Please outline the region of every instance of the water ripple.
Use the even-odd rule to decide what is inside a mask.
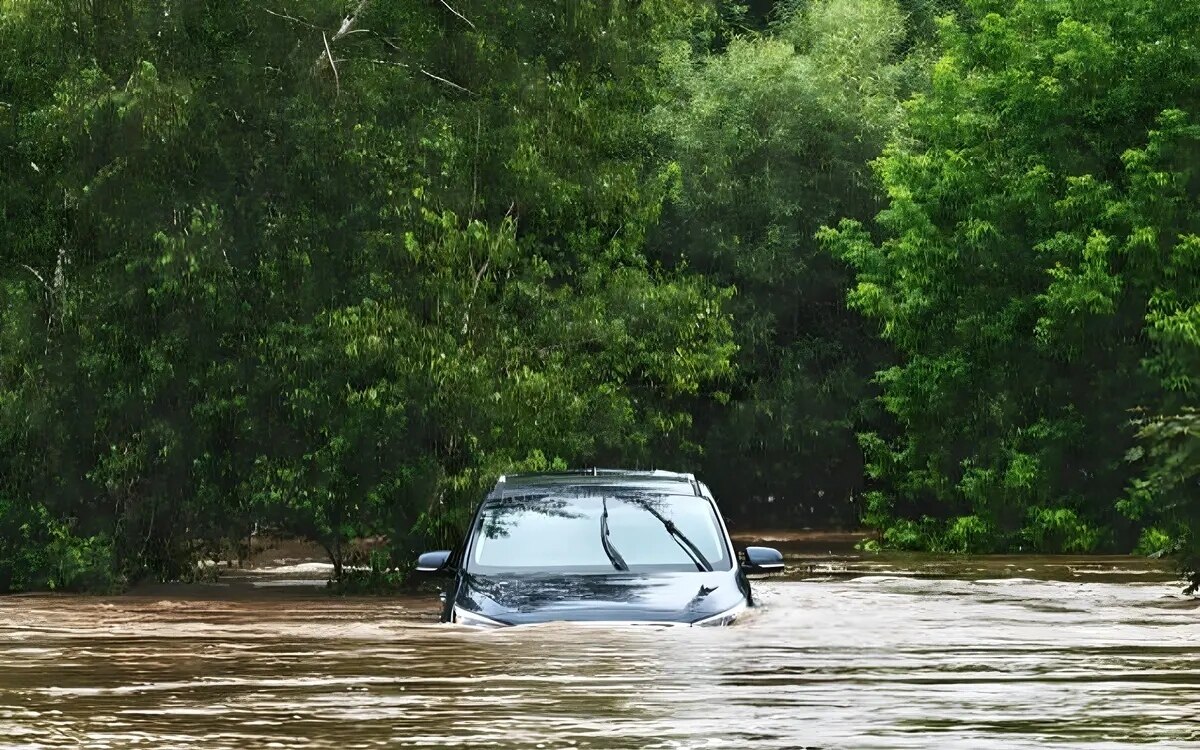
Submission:
[[[1179,597],[1177,584],[1151,581],[1121,567],[1119,583],[1096,573],[1103,564],[1057,566],[1060,580],[1047,580],[1038,561],[1003,562],[1018,577],[995,576],[998,564],[977,565],[960,578],[884,570],[758,584],[762,606],[738,626],[724,629],[543,626],[486,632],[435,624],[436,598],[342,599],[291,593],[217,599],[131,596],[99,599],[52,596],[0,599],[0,747],[309,748],[447,747],[542,748],[807,748],[859,750],[916,748],[1185,747],[1200,742],[1200,628],[1195,600]]]

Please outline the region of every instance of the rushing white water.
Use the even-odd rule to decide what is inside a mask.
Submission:
[[[850,564],[829,557],[795,562],[801,578],[757,583],[762,606],[731,628],[615,628],[553,624],[484,632],[436,624],[436,596],[340,599],[297,587],[192,587],[110,598],[39,596],[0,598],[0,747],[301,748],[438,747],[555,748],[896,748],[1200,747],[1200,608],[1155,570],[1122,559],[1001,558]]]

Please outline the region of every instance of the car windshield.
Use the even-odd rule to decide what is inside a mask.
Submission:
[[[478,574],[551,572],[570,573],[609,573],[626,568],[631,571],[697,571],[701,565],[688,550],[689,541],[714,570],[730,570],[731,561],[723,533],[710,502],[703,497],[666,495],[590,490],[584,495],[558,492],[488,500],[479,514],[467,570]],[[605,527],[608,532],[608,550],[601,537]]]

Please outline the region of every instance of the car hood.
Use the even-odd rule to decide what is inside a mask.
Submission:
[[[645,574],[624,572],[596,575],[534,575],[482,576],[465,573],[454,605],[506,624],[526,624],[559,620],[691,623],[729,610],[748,600],[747,592],[735,571],[698,572]]]

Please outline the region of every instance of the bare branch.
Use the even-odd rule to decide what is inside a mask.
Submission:
[[[21,262],[19,265],[30,272],[47,290],[52,292],[53,288],[46,282],[43,276],[30,266]]]
[[[478,108],[476,109],[477,118],[474,149],[474,153],[472,163],[472,183],[471,212],[472,218],[474,218],[477,205],[478,182],[479,172],[479,152],[481,128],[481,114]]]
[[[490,265],[490,259],[486,259],[475,275],[471,293],[465,308],[461,332],[465,336],[469,329],[470,312],[478,291],[481,280],[484,275],[487,271]]]
[[[464,87],[449,80],[432,73],[424,69],[420,69],[421,73],[452,88],[470,95],[474,95],[475,93]]]
[[[368,5],[371,0],[359,0],[354,10],[348,15],[344,17],[341,25],[330,41],[323,29],[322,34],[325,49],[318,57],[313,66],[314,74],[320,71],[327,60],[334,67],[335,81],[338,77],[335,62],[330,48],[331,42],[336,43],[348,34],[355,33],[355,24]],[[338,82],[338,88],[340,93],[340,82]]]
[[[391,40],[369,29],[359,29],[355,27],[357,21],[369,4],[371,0],[359,0],[353,11],[344,18],[337,32],[331,37],[322,29],[323,51],[314,63],[313,70],[315,75],[328,62],[333,70],[337,90],[340,95],[340,77],[336,66],[337,62],[332,53],[332,45],[348,35],[358,33],[372,33],[394,51],[403,52],[403,49]],[[472,91],[450,80],[422,68],[418,68],[422,74],[451,88],[469,95],[475,95]],[[441,0],[442,4],[456,16],[460,18],[474,29],[476,25],[448,4],[445,0]],[[370,63],[394,65],[400,67],[411,68],[408,64],[372,59]],[[268,12],[302,23],[306,22],[269,11]]]
[[[369,0],[360,0],[354,11],[350,14],[343,18],[342,24],[334,36],[334,43],[353,31],[358,18],[368,4]]]
[[[474,95],[474,93],[468,89],[449,80],[432,73],[424,69],[417,69],[424,75],[457,90],[470,95]],[[411,69],[411,65],[402,62],[377,59],[370,59],[365,62],[381,65],[387,65]]]
[[[404,50],[389,39],[380,35],[376,32],[376,36],[383,42],[387,45],[394,50],[399,52],[403,52]]]
[[[463,21],[474,30],[476,29],[475,24],[466,17],[456,10],[445,0],[439,0],[443,6],[453,14]]]
[[[454,89],[473,96],[475,93],[462,86],[432,73],[424,69],[417,69],[423,74]],[[410,69],[413,67],[407,63],[377,59],[369,59],[364,62],[379,65],[385,65]]]
[[[327,56],[335,79],[336,95],[340,97],[340,77],[337,70],[336,63],[331,52],[327,35],[322,31],[322,37],[325,48],[325,53]]]
[[[55,269],[53,281],[53,288],[55,292],[65,287],[65,268],[69,261],[66,248],[65,246],[60,246]]]
[[[309,22],[302,19],[274,11],[267,8],[262,8],[263,11],[269,14],[316,30],[320,30],[319,27]]]
[[[624,227],[624,221],[614,231],[609,241],[610,245],[614,241],[620,232]]]

